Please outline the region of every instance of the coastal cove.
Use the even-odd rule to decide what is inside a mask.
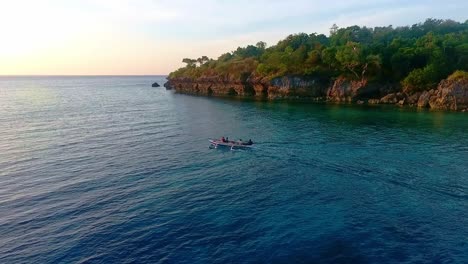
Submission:
[[[225,98],[186,95],[150,85],[164,83],[167,76],[74,76],[20,77],[0,77],[0,263],[7,263],[266,263],[314,262],[397,263],[464,263],[468,257],[466,249],[468,233],[468,161],[468,125],[466,113],[391,106],[318,103],[266,100],[243,100],[241,95]],[[246,150],[210,149],[208,139],[226,136],[233,140],[252,138],[256,148]]]
[[[439,110],[468,111],[468,20],[464,22],[430,18],[423,22],[409,26],[363,27],[357,25],[340,28],[335,24],[330,28],[329,35],[313,33],[298,33],[289,35],[274,45],[268,47],[263,41],[225,53],[213,60],[204,55],[196,59],[185,58],[181,59],[186,65],[170,73],[165,87],[181,93],[216,96],[258,97],[270,100],[302,100],[336,102],[347,102],[361,104],[394,104]]]

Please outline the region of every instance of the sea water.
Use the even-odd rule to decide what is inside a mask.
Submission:
[[[164,83],[164,76],[108,77],[25,77],[0,77],[0,263],[326,263],[466,263],[468,259],[468,119],[467,113],[433,112],[403,108],[234,100],[182,95],[150,86],[153,81]],[[210,149],[208,139],[222,137],[251,139],[256,143],[253,150]]]

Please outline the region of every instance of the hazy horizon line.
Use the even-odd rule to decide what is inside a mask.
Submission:
[[[0,77],[136,77],[151,76],[155,76],[164,77],[169,75],[167,74],[8,74],[6,75],[0,74]]]

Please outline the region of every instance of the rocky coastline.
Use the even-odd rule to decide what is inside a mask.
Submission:
[[[438,84],[437,88],[426,91],[409,94],[402,91],[401,85],[397,83],[373,83],[365,79],[359,80],[349,80],[343,77],[339,77],[333,80],[292,76],[287,76],[268,80],[249,78],[243,81],[229,78],[209,77],[202,77],[197,79],[185,78],[170,78],[163,86],[178,93],[209,96],[255,98],[261,98],[269,100],[299,100],[329,102],[341,102],[361,104],[391,104],[399,106],[410,106],[437,110],[460,111],[464,112],[468,111],[468,78],[450,79],[444,79]]]

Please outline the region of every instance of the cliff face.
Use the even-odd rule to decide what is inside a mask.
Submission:
[[[164,86],[169,89],[175,89],[177,93],[219,96],[234,96],[261,97],[273,100],[280,99],[305,99],[329,101],[342,102],[352,102],[366,95],[379,94],[381,88],[375,85],[367,85],[367,81],[350,81],[342,78],[332,81],[326,79],[293,77],[284,77],[276,78],[270,81],[266,81],[261,79],[248,79],[244,82],[236,80],[203,77],[195,80],[188,78],[178,78],[170,79]]]
[[[436,90],[425,91],[420,98],[420,102],[422,100],[421,105],[426,107],[429,103],[429,107],[433,109],[450,110],[456,110],[466,111],[468,108],[468,79],[459,79],[457,80],[443,80],[439,85]]]
[[[179,93],[213,96],[231,96],[264,98],[271,100],[294,100],[298,99],[316,101],[345,102],[353,102],[373,104],[390,104],[426,107],[433,109],[461,111],[468,109],[468,79],[448,80],[443,80],[436,89],[410,95],[400,92],[401,88],[398,84],[383,84],[369,83],[365,80],[354,81],[342,77],[332,80],[312,78],[293,77],[289,76],[274,79],[269,81],[249,78],[244,81],[226,78],[212,77],[203,77],[195,80],[188,78],[171,78],[164,86],[168,89],[173,89]]]
[[[266,96],[270,99],[296,99],[305,98],[318,100],[324,97],[326,88],[328,84],[326,80],[317,79],[311,78],[307,79],[296,77],[283,77],[281,78],[276,78],[268,82],[262,83],[262,87],[265,87]]]
[[[168,89],[173,89],[179,93],[214,96],[255,96],[262,93],[263,87],[254,87],[254,83],[250,82],[244,82],[232,80],[228,80],[219,78],[210,78],[206,77],[195,80],[188,78],[181,78],[171,79],[164,85]]]

